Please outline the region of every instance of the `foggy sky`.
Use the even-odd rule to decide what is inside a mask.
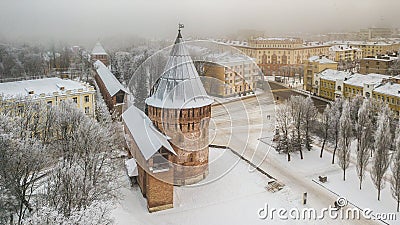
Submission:
[[[59,40],[99,40],[106,37],[125,36],[134,36],[152,38],[175,38],[178,22],[185,23],[185,36],[201,37],[222,35],[236,32],[239,29],[253,29],[262,30],[269,34],[273,34],[285,32],[335,32],[355,30],[366,27],[379,26],[400,27],[400,0],[395,0],[0,0],[0,38],[15,39],[19,40],[28,39]]]

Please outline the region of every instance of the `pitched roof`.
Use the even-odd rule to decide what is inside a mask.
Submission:
[[[91,53],[93,55],[108,55],[104,49],[100,42],[97,42],[94,47]]]
[[[122,114],[122,118],[128,129],[132,135],[140,151],[145,159],[146,161],[150,158],[163,146],[172,153],[176,155],[176,154],[169,142],[168,137],[163,134],[156,129],[150,119],[140,110],[134,106],[132,106]]]
[[[99,75],[105,86],[110,95],[113,96],[118,92],[121,90],[125,92],[125,93],[129,93],[123,86],[116,78],[111,72],[101,61],[97,60],[98,61],[94,62],[94,67],[98,75]]]
[[[175,109],[182,108],[191,108],[200,107],[212,104],[213,100],[207,95],[199,76],[182,38],[180,31],[179,32],[174,45],[171,50],[169,58],[162,74],[155,86],[154,91],[150,97],[146,99],[146,104],[156,107],[163,108],[171,108]]]

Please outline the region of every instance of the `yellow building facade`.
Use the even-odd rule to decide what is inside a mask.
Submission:
[[[334,45],[329,48],[329,59],[330,59],[336,62],[347,61],[353,61],[358,60],[362,58],[362,51],[361,49],[346,45]]]
[[[211,95],[221,97],[225,97],[237,95],[245,95],[254,92],[257,87],[257,83],[261,78],[261,74],[255,62],[250,58],[244,55],[235,55],[227,54],[223,55],[219,54],[210,56],[206,59],[209,63],[204,64],[204,76],[214,79],[204,79],[204,86],[207,92]]]
[[[314,78],[315,74],[319,73],[326,69],[328,69],[337,70],[338,64],[338,63],[332,60],[331,60],[324,56],[312,56],[307,60],[303,63],[304,69],[304,77],[303,81],[304,85],[304,90],[310,91],[311,92],[315,92],[314,88],[315,84]]]
[[[28,100],[35,101],[41,101],[46,103],[51,106],[56,105],[63,101],[69,100],[76,103],[77,107],[83,111],[87,115],[93,117],[95,116],[95,94],[96,92],[94,88],[88,84],[67,79],[53,78],[42,78],[44,79],[28,80],[12,82],[0,83],[0,110],[15,110],[24,107],[24,101]]]
[[[344,81],[348,79],[351,75],[351,73],[343,71],[341,71],[330,69],[326,69],[321,72],[316,74],[315,74],[314,78],[315,82],[314,87],[314,94],[327,99],[330,100],[336,100],[334,99],[343,95],[344,83]]]
[[[293,38],[255,38],[257,39],[252,39],[245,43],[237,44],[231,44],[235,47],[242,51],[251,58],[254,58],[264,74],[265,75],[287,75],[292,76],[297,71],[291,70],[286,71],[279,68],[294,66],[301,66],[309,57],[317,55],[328,55],[330,46],[318,43],[304,44],[303,39]]]
[[[382,84],[377,87],[373,90],[373,98],[379,100],[384,103],[388,104],[389,108],[393,111],[396,116],[400,116],[400,76],[395,76],[397,77],[392,77],[388,79],[385,79]]]

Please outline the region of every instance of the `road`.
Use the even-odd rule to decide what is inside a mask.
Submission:
[[[291,90],[275,92],[273,97],[271,93],[266,93],[253,98],[248,98],[241,101],[236,101],[212,107],[212,115],[211,128],[213,136],[212,144],[228,146],[233,150],[264,170],[269,174],[276,178],[290,188],[289,201],[294,199],[300,201],[303,192],[308,191],[309,206],[318,209],[330,206],[338,197],[313,182],[310,178],[306,178],[306,174],[299,173],[296,169],[275,160],[273,154],[268,154],[268,146],[257,139],[264,137],[271,137],[275,128],[274,115],[275,110],[274,99],[278,97],[286,98],[293,94]],[[341,220],[340,223],[345,224],[378,224],[372,221],[363,219],[359,220],[350,220],[352,221]],[[336,224],[339,222],[328,219],[325,221],[319,221],[314,224]],[[283,88],[278,85],[272,84],[271,88],[276,90]],[[327,103],[317,101],[317,104],[325,104]]]
[[[270,87],[275,99],[275,100],[280,101],[286,100],[287,99],[291,97],[289,96],[296,95],[301,95],[305,96],[305,94],[301,94],[283,85],[276,82],[269,82]],[[325,108],[328,102],[320,100],[316,98],[312,98],[314,102],[314,104],[321,113]]]

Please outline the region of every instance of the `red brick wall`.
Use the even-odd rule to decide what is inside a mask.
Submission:
[[[176,164],[174,169],[175,171],[174,178],[176,184],[191,184],[199,181],[205,178],[208,173],[208,165],[209,147],[208,149],[209,135],[208,131],[209,125],[209,120],[211,116],[211,105],[200,107],[201,108],[183,109],[164,109],[148,106],[148,116],[159,130],[171,138],[172,146],[177,154],[176,156],[171,153],[171,161]]]

